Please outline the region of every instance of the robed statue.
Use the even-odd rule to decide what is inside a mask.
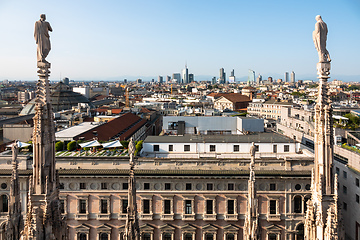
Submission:
[[[329,53],[326,48],[327,35],[328,31],[326,23],[323,21],[320,15],[317,15],[315,19],[317,20],[316,24],[315,25],[315,29],[313,32],[313,39],[315,46],[315,47],[318,52],[319,58],[319,62],[329,62],[331,61]]]
[[[34,36],[37,46],[37,61],[47,63],[45,59],[49,53],[51,49],[49,31],[52,32],[52,29],[49,23],[50,22],[45,21],[46,19],[45,13],[40,15],[40,20],[36,21],[35,25]]]

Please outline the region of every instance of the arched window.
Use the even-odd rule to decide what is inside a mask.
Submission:
[[[100,240],[108,240],[109,238],[108,239],[108,234],[106,233],[100,233]]]
[[[234,240],[235,238],[234,239],[234,234],[230,233],[231,234],[227,234],[226,239],[227,240]]]
[[[268,235],[268,239],[271,240],[277,240],[277,235],[273,233],[272,233]]]
[[[0,198],[0,212],[8,212],[8,196],[4,194],[5,195],[1,195]]]
[[[186,233],[185,236],[185,240],[192,240],[192,234],[188,233]]]
[[[294,199],[294,212],[297,213],[302,213],[302,197],[300,196],[295,196]]]
[[[144,233],[143,236],[143,240],[151,240],[151,236],[150,233]]]
[[[87,240],[87,237],[85,233],[79,233],[78,238],[80,240]]]
[[[163,236],[163,240],[171,240],[171,234],[169,233],[164,233]]]
[[[298,225],[296,229],[296,236],[295,240],[304,240],[304,224],[302,223]]]
[[[213,238],[213,234],[209,233],[207,233],[205,239],[206,240],[215,240]]]

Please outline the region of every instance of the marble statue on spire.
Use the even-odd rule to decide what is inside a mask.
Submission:
[[[317,15],[316,18],[317,21],[315,25],[315,29],[313,32],[313,39],[315,46],[315,47],[318,52],[319,58],[319,62],[329,62],[331,61],[329,53],[327,49],[326,48],[327,35],[328,31],[326,23],[323,21],[320,15]]]
[[[40,62],[47,62],[45,59],[49,53],[51,49],[49,31],[52,32],[52,29],[49,23],[50,22],[44,21],[46,20],[46,16],[45,14],[41,14],[40,16],[40,20],[36,21],[35,25],[34,36],[37,46],[37,61]]]

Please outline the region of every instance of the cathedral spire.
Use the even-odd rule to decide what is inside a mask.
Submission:
[[[128,240],[140,240],[140,232],[139,228],[137,212],[136,193],[136,182],[134,173],[135,161],[134,163],[135,143],[132,136],[129,145],[130,167],[130,171],[128,185],[128,207],[127,211],[126,228],[126,233],[125,239]]]
[[[11,240],[19,240],[21,235],[20,234],[24,227],[22,214],[21,213],[20,190],[19,180],[18,167],[17,154],[18,156],[18,141],[15,141],[12,145],[12,164],[13,166],[12,171],[10,191],[9,202],[9,212],[8,221],[6,227],[6,239]]]
[[[315,108],[315,150],[314,169],[312,173],[312,184],[311,188],[312,194],[311,198],[307,203],[307,210],[305,224],[305,239],[309,240],[312,239],[322,240],[343,239],[343,234],[338,225],[341,225],[340,218],[338,213],[337,190],[337,178],[334,182],[333,170],[333,147],[334,143],[333,136],[333,130],[332,107],[328,92],[328,81],[330,73],[330,59],[329,54],[326,48],[327,30],[327,26],[322,20],[320,16],[316,16],[317,21],[313,35],[314,43],[319,55],[319,61],[317,64],[317,71],[319,80],[318,95],[317,102]]]
[[[37,63],[39,79],[37,83],[36,100],[36,111],[34,119],[33,142],[33,174],[29,186],[29,207],[23,237],[24,240],[62,240],[66,239],[66,225],[65,220],[61,218],[58,190],[58,180],[55,165],[55,131],[52,108],[50,97],[49,77],[51,64],[45,60],[50,50],[50,44],[48,32],[52,30],[48,22],[45,21],[45,14],[41,14],[41,19],[35,23],[35,38],[38,45],[38,61]]]

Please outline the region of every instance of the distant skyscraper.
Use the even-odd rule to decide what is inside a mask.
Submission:
[[[160,76],[158,76],[158,81],[159,83],[163,83],[163,76],[158,75]]]
[[[153,83],[156,81],[153,79],[150,81]]]
[[[236,78],[234,74],[234,68],[231,72],[231,76],[229,78],[229,83],[235,83],[236,82]]]
[[[273,78],[272,77],[268,77],[268,82],[271,83],[273,82]]]
[[[190,73],[192,74],[189,74],[189,83],[194,82],[194,74]]]
[[[289,82],[289,73],[287,72],[285,72],[284,76],[284,80],[285,84],[287,82]]]
[[[259,85],[260,85],[262,80],[262,76],[259,74],[257,78],[257,82],[256,80],[258,86]]]
[[[211,83],[212,84],[216,84],[216,77],[213,77]]]
[[[173,73],[172,78],[172,79],[176,80],[177,83],[181,83],[181,74],[179,73]]]
[[[221,84],[225,83],[226,79],[226,74],[223,67],[222,69],[221,67],[220,72],[219,83]]]
[[[166,83],[169,83],[171,80],[171,76],[167,76],[166,79]]]
[[[64,79],[63,77],[63,83],[67,85],[69,85],[69,78],[65,77]]]
[[[248,77],[248,83],[249,85],[254,84],[255,80],[255,71],[254,71],[250,69],[249,68]]]
[[[124,83],[126,84],[127,83],[127,79],[124,79]]]
[[[142,83],[142,79],[137,79],[136,82],[138,84]]]
[[[291,83],[295,83],[296,79],[295,81],[295,74],[293,70],[291,73]]]
[[[182,83],[186,84],[189,83],[189,75],[187,65],[185,65],[185,67],[182,71]]]

